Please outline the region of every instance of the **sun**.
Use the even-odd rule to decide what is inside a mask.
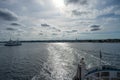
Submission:
[[[64,5],[64,0],[53,0],[53,4],[58,8],[62,8],[66,5]]]

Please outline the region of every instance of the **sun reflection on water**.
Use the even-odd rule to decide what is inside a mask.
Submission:
[[[67,47],[65,47],[69,45],[66,43],[55,43],[48,46],[50,47],[48,49],[49,53],[49,58],[48,62],[50,63],[52,68],[53,68],[53,70],[52,74],[55,79],[56,80],[63,80],[67,79],[67,80],[72,80],[70,79],[69,79],[70,77],[69,75],[69,78],[68,77],[69,74],[70,76],[70,74],[71,70],[69,69],[72,64],[74,60],[74,54],[71,52],[73,52],[71,48]]]
[[[65,47],[69,45],[66,43],[54,43],[52,44],[60,46]]]

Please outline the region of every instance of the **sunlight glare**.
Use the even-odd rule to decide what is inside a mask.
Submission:
[[[55,43],[56,45],[63,46],[64,47],[69,45],[66,43]]]
[[[53,0],[54,5],[58,8],[62,8],[66,5],[64,5],[64,0]]]

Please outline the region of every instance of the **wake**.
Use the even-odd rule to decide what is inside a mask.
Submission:
[[[73,77],[76,72],[75,72],[77,68],[77,66],[81,58],[84,57],[88,68],[89,68],[95,65],[100,65],[98,64],[100,59],[100,58],[86,51],[80,50],[73,48],[68,44],[66,43],[50,43],[52,44],[48,44],[47,51],[48,49],[48,59],[46,63],[45,61],[42,69],[39,74],[34,76],[32,79],[33,80],[72,80]],[[111,64],[103,60],[100,61],[105,64]]]

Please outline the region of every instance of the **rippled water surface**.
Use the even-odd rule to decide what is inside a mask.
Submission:
[[[99,65],[99,55],[100,49],[102,52],[102,63],[105,64],[111,64],[115,66],[120,67],[120,43],[23,43],[23,45],[21,46],[8,47],[1,44],[0,45],[0,80],[72,80],[72,78],[74,75],[78,64],[81,57],[84,57],[85,59],[86,64],[88,68],[93,67],[91,66]]]

